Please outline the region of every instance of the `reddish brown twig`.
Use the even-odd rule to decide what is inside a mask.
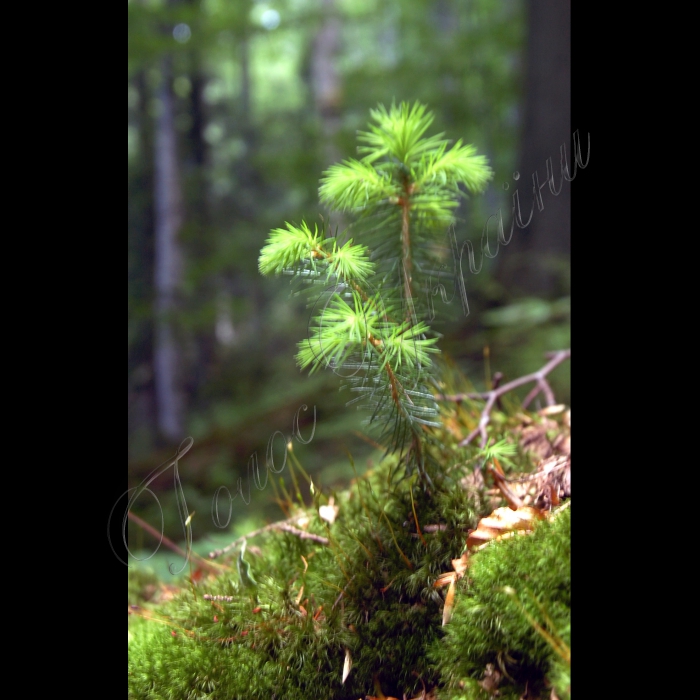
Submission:
[[[158,531],[138,516],[129,511],[127,514],[129,518],[144,530],[158,539],[167,547],[184,558],[188,560],[188,555],[186,551],[182,549],[161,532]],[[214,565],[194,552],[190,551],[191,556],[196,559],[201,566],[215,573],[220,573],[221,569],[218,565]]]
[[[487,465],[487,471],[489,471],[494,478],[497,488],[499,489],[506,500],[511,510],[516,510],[523,506],[523,502],[509,487],[502,470],[498,469],[491,465]]]
[[[478,426],[464,439],[458,445],[463,447],[470,443],[477,435],[481,435],[481,448],[485,447],[488,439],[486,427],[490,421],[490,413],[495,402],[504,394],[527,383],[535,382],[536,386],[529,392],[522,405],[525,409],[539,392],[543,392],[548,406],[556,403],[551,387],[545,378],[555,367],[571,357],[571,349],[546,354],[550,359],[546,365],[536,372],[521,377],[487,392],[449,395],[439,395],[435,398],[440,400],[460,402],[467,398],[474,399],[485,399],[486,403],[482,411]]]

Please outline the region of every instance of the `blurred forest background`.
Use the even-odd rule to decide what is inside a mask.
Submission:
[[[488,159],[496,174],[485,195],[464,201],[454,233],[458,246],[471,239],[478,253],[484,223],[501,208],[506,231],[510,230],[513,193],[518,188],[525,221],[533,204],[532,173],[546,182],[546,159],[551,157],[558,184],[560,147],[565,143],[572,164],[570,109],[570,4],[564,0],[128,0],[128,443],[129,487],[135,486],[191,434],[195,445],[179,466],[195,536],[212,538],[211,501],[219,485],[233,492],[254,451],[263,466],[268,439],[277,430],[290,437],[294,415],[303,403],[302,435],[310,436],[313,406],[318,413],[314,436],[309,445],[293,444],[301,463],[323,486],[340,486],[352,477],[346,449],[362,471],[373,448],[362,437],[361,414],[345,406],[351,395],[339,391],[339,378],[330,371],[309,377],[294,365],[295,344],[305,337],[309,311],[291,296],[288,281],[263,278],[257,268],[258,254],[272,228],[329,215],[318,204],[318,180],[329,164],[356,154],[356,131],[367,127],[370,107],[419,100],[437,115],[431,131],[474,144]],[[557,198],[542,189],[544,208],[492,259],[485,258],[480,274],[471,274],[464,249],[463,267],[470,312],[466,316],[457,296],[447,305],[436,296],[434,328],[445,335],[439,347],[480,391],[490,373],[504,372],[506,381],[542,367],[544,352],[569,347],[570,183],[565,181]],[[234,500],[234,521],[280,517],[270,484],[247,505]],[[166,535],[178,539],[181,528],[170,474],[150,485],[162,504]],[[557,399],[569,403],[569,367],[563,365],[550,376]],[[146,497],[135,509],[157,528],[160,515]],[[148,545],[140,528],[129,528],[129,543]]]

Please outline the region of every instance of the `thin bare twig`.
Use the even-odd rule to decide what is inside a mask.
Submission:
[[[482,411],[478,426],[465,438],[458,445],[463,447],[470,443],[477,435],[481,435],[481,448],[485,447],[488,439],[486,427],[490,421],[490,413],[495,402],[504,394],[527,383],[535,381],[536,385],[523,402],[522,407],[526,408],[539,392],[543,392],[548,406],[556,403],[551,387],[545,378],[555,367],[571,357],[571,349],[552,352],[545,356],[551,358],[547,364],[536,372],[521,377],[487,392],[479,393],[467,393],[451,395],[437,395],[438,400],[461,402],[467,398],[474,399],[485,399],[486,403]]]
[[[513,511],[523,506],[523,502],[509,487],[503,475],[496,469],[492,466],[487,466],[487,470],[490,472],[494,479],[498,489],[506,500],[509,506]]]
[[[203,597],[204,600],[214,601],[218,601],[231,602],[234,600],[234,596],[215,595],[205,594]]]
[[[209,558],[214,559],[227,553],[243,542],[243,541],[276,528],[280,523],[276,522],[258,529],[240,537],[224,548],[215,550],[209,553]],[[281,522],[287,523],[298,520],[302,516],[296,516]]]
[[[227,553],[243,542],[243,541],[275,529],[287,531],[304,539],[310,539],[328,545],[328,539],[318,535],[314,535],[298,529],[291,526],[290,523],[298,521],[308,516],[302,515],[297,515],[282,521],[273,523],[258,529],[240,537],[224,548],[215,550],[209,553],[209,558],[214,559]]]
[[[496,372],[493,377],[492,382],[491,390],[496,390],[499,386],[505,375],[501,372]],[[500,398],[496,399],[496,404],[499,411],[503,410],[502,404]]]
[[[338,596],[335,601],[331,609],[331,611],[335,609],[336,606],[340,601],[344,595],[348,587],[354,578],[355,578],[356,574],[351,577],[351,578],[347,583]]]
[[[127,514],[129,518],[144,530],[158,539],[168,548],[187,559],[188,555],[186,551],[182,549],[166,536],[154,528],[148,523],[130,511]],[[213,565],[201,556],[190,550],[190,554],[205,568],[216,573],[220,573],[219,565]]]
[[[281,523],[275,528],[294,535],[302,539],[307,539],[326,545],[330,544],[328,538],[298,529],[290,525],[283,523]]]

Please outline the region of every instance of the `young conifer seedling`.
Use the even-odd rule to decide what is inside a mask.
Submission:
[[[459,140],[452,145],[440,134],[425,136],[434,118],[424,105],[403,103],[388,110],[383,106],[371,111],[369,130],[358,134],[358,159],[351,158],[331,167],[322,175],[319,198],[331,210],[353,216],[353,223],[339,234],[302,222],[273,230],[258,259],[261,274],[290,274],[313,289],[324,288],[313,304],[314,311],[308,337],[299,343],[297,361],[301,369],[332,368],[359,395],[349,403],[361,402],[372,411],[368,422],[379,424],[391,451],[400,451],[409,469],[417,468],[428,486],[432,481],[426,470],[427,454],[423,447],[432,428],[439,427],[438,411],[433,392],[435,366],[431,360],[438,337],[426,322],[428,279],[438,275],[438,243],[455,219],[455,211],[466,192],[480,193],[493,175],[484,156],[476,154],[476,148]]]
[[[353,223],[338,235],[303,222],[272,231],[258,263],[263,274],[286,273],[316,292],[308,337],[300,342],[297,360],[302,369],[332,368],[372,409],[370,420],[386,432],[386,445],[398,453],[356,480],[350,489],[328,497],[310,483],[314,503],[294,517],[239,536],[240,552],[219,564],[221,574],[195,578],[158,600],[150,589],[157,587],[137,569],[130,571],[129,698],[148,700],[154,697],[269,700],[354,700],[358,698],[438,697],[450,700],[541,698],[570,699],[570,509],[565,505],[549,518],[528,506],[533,530],[516,532],[495,511],[479,489],[464,485],[472,466],[531,471],[530,456],[515,446],[520,430],[490,429],[494,442],[468,449],[469,459],[456,452],[453,432],[440,428],[434,389],[438,336],[428,326],[429,277],[439,265],[437,244],[453,221],[460,196],[481,190],[492,174],[483,157],[459,141],[451,147],[442,135],[425,136],[433,118],[422,104],[373,109],[369,131],[361,133],[359,155],[325,171],[320,188],[321,200]],[[459,421],[462,429],[478,420],[479,407],[473,404]],[[563,350],[529,380],[541,382],[544,370],[565,359]],[[423,489],[405,475],[411,468],[423,478]],[[231,545],[208,555],[213,559],[231,549]],[[245,544],[256,537],[255,550]],[[554,499],[552,482],[546,492]]]

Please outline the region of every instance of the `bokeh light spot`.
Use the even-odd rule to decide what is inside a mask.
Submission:
[[[278,27],[280,23],[280,16],[279,12],[273,9],[267,9],[261,14],[260,21],[263,27],[268,30],[272,30]]]
[[[180,43],[186,43],[191,37],[191,30],[189,26],[184,23],[180,23],[174,27],[173,32],[173,38]]]

